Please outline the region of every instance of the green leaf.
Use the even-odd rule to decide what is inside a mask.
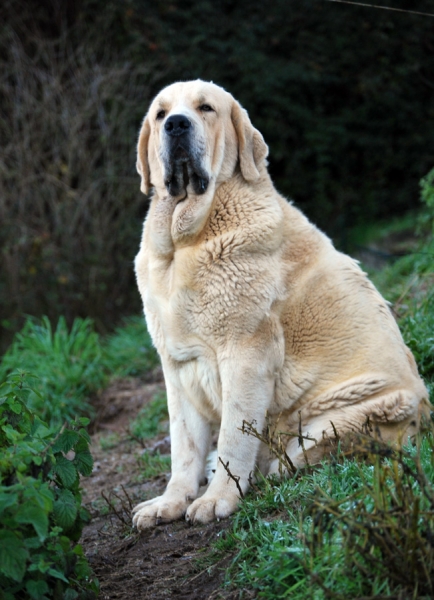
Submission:
[[[74,464],[75,464],[80,474],[87,476],[92,473],[93,465],[93,460],[92,456],[89,451],[82,451],[76,453],[74,460]]]
[[[16,414],[20,414],[22,411],[22,405],[18,402],[14,402],[9,404],[9,409]]]
[[[79,433],[82,439],[76,449],[79,451],[84,449],[83,444],[84,441],[86,444],[86,448],[88,448],[88,446],[91,442],[91,439],[89,434],[85,429],[81,428],[78,433]]]
[[[29,596],[35,600],[42,600],[46,598],[45,594],[49,593],[49,589],[47,583],[43,580],[30,580],[26,582],[26,589],[29,594]]]
[[[18,523],[25,523],[33,525],[34,529],[42,542],[47,537],[48,529],[48,517],[46,512],[39,506],[32,504],[25,504],[20,506],[14,517]]]
[[[56,569],[52,568],[47,569],[47,573],[54,577],[58,579],[60,579],[67,583],[69,583],[68,579],[65,576],[65,575]]]
[[[29,555],[28,551],[24,546],[23,541],[13,533],[9,531],[4,530],[0,532],[0,572],[17,582],[21,582],[24,576],[26,569],[26,562]]]
[[[79,439],[80,436],[77,432],[70,429],[65,429],[56,441],[52,448],[54,453],[60,452],[66,453],[70,451]]]
[[[2,513],[5,509],[9,507],[17,504],[18,498],[18,494],[16,493],[12,493],[8,492],[6,487],[6,492],[0,492],[0,513]]]
[[[68,488],[72,486],[76,481],[78,476],[77,471],[72,461],[69,460],[65,457],[60,454],[56,456],[56,462],[53,466],[53,470],[60,478],[64,486]]]
[[[91,577],[92,573],[92,571],[89,565],[85,559],[80,557],[77,561],[77,562],[75,566],[75,570],[78,578],[81,579],[85,579]]]
[[[71,528],[77,516],[77,503],[71,491],[66,489],[64,490],[60,490],[58,497],[54,504],[54,514],[57,524],[65,529]]]
[[[53,510],[53,492],[48,483],[43,483],[38,486],[36,481],[30,477],[23,480],[25,486],[24,493],[24,497],[26,501],[30,501],[31,504],[36,504],[48,514]]]
[[[76,545],[73,549],[73,553],[78,556],[83,557],[84,557],[84,552],[82,547],[81,544],[76,544]]]
[[[73,588],[68,588],[65,593],[63,597],[63,600],[74,600],[78,597],[78,593],[77,591],[72,589]]]
[[[43,542],[37,537],[31,537],[29,538],[25,538],[24,541],[25,547],[31,549],[35,549],[40,548]]]

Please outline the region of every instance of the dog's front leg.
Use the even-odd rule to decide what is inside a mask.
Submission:
[[[241,356],[239,351],[233,355],[231,360],[225,360],[220,368],[222,384],[222,418],[218,444],[218,462],[215,475],[204,495],[193,502],[188,508],[186,516],[188,521],[205,523],[217,518],[224,518],[234,512],[240,499],[240,490],[243,495],[249,487],[249,478],[254,469],[260,443],[254,436],[244,435],[241,430],[244,421],[254,422],[257,429],[261,431],[265,423],[266,412],[270,405],[274,388],[274,370],[266,356]]]
[[[133,523],[141,530],[163,523],[171,522],[184,516],[189,504],[197,497],[200,485],[204,478],[206,457],[209,446],[210,428],[208,423],[184,395],[176,370],[171,369],[163,364],[167,391],[170,425],[172,473],[171,478],[163,495],[137,505],[133,510],[134,514]]]

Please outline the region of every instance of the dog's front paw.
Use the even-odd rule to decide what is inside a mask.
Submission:
[[[215,519],[219,519],[226,518],[236,510],[240,498],[235,494],[222,494],[221,496],[207,495],[206,492],[203,496],[195,500],[188,508],[186,514],[186,520],[192,523],[208,523]]]
[[[167,523],[181,518],[185,515],[188,504],[186,500],[180,500],[168,499],[163,495],[139,504],[133,510],[134,515],[133,520],[133,524],[139,531],[147,529],[163,523]]]

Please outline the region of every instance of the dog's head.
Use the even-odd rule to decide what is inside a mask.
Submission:
[[[151,186],[166,188],[170,195],[174,197],[191,193],[200,195],[206,192],[211,182],[218,184],[231,178],[238,164],[245,180],[251,182],[259,178],[258,168],[268,155],[268,149],[261,134],[252,125],[246,112],[234,98],[222,88],[214,84],[198,80],[196,81],[175,83],[162,90],[153,101],[141,129],[138,145],[137,169],[142,178],[141,190],[147,194]]]

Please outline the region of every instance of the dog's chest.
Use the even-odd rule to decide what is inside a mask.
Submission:
[[[213,321],[217,318],[215,307],[203,302],[203,287],[213,283],[209,281],[198,284],[199,276],[199,266],[189,250],[178,252],[172,263],[164,268],[161,264],[153,266],[151,261],[146,289],[145,308],[150,332],[159,351],[168,354],[174,360],[180,363],[208,356],[213,345],[213,341],[209,336]]]
[[[153,281],[151,270],[149,284],[148,297],[152,312],[156,315],[163,335],[166,348],[175,360],[189,360],[203,355],[204,351],[224,345],[238,337],[254,333],[258,325],[271,310],[272,305],[278,294],[276,287],[278,278],[270,272],[270,264],[262,264],[260,257],[230,253],[221,241],[219,243],[205,244],[195,251],[187,249],[177,255],[165,274],[159,271]]]

